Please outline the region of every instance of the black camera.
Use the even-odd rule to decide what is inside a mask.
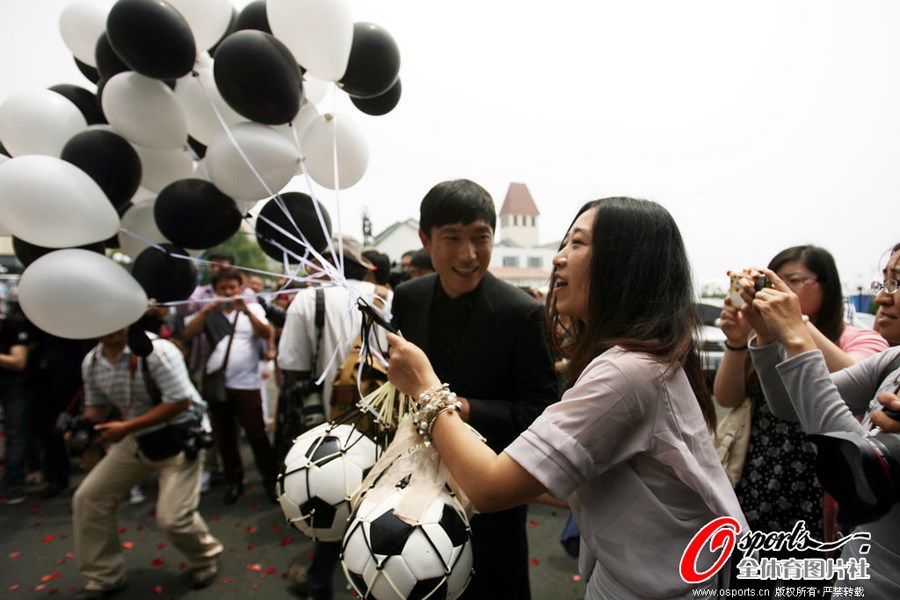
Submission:
[[[838,503],[838,523],[849,527],[878,520],[889,512],[895,503],[900,502],[900,434],[883,433],[872,436],[847,432],[834,432],[807,436],[817,449],[816,466],[817,477],[826,491],[833,496]]]
[[[771,287],[771,282],[765,274],[761,274],[754,277],[754,287],[755,291],[759,292],[768,287]]]
[[[201,450],[212,448],[215,443],[212,433],[203,428],[201,424],[195,424],[190,426],[183,444],[183,449],[185,456],[188,460],[193,460],[197,458]]]
[[[62,434],[68,434],[66,438],[66,444],[67,450],[70,456],[77,457],[81,456],[93,443],[100,433],[93,428],[102,421],[97,420],[80,414],[74,415],[64,412],[57,417],[56,426],[56,431]]]

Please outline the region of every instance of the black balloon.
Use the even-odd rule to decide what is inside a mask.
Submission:
[[[268,20],[265,0],[255,0],[244,7],[238,15],[235,25],[235,31],[246,30],[254,30],[263,31],[267,33],[272,33]]]
[[[350,99],[356,108],[364,113],[375,116],[380,116],[386,114],[395,108],[399,102],[401,95],[401,80],[398,78],[388,91],[383,94],[369,98],[359,98],[351,96]]]
[[[68,140],[61,151],[60,158],[78,167],[90,176],[98,184],[112,204],[117,207],[129,200],[137,190],[140,184],[142,173],[142,168],[139,156],[131,144],[118,134],[101,129],[88,129],[73,136]]]
[[[95,59],[97,66],[97,70],[99,77],[95,83],[100,87],[101,81],[106,82],[115,75],[122,72],[131,71],[130,67],[126,64],[113,48],[106,33],[104,33],[98,39],[95,48]]]
[[[106,124],[107,122],[95,94],[84,88],[70,84],[59,84],[50,87],[49,89],[63,96],[72,102],[79,110],[85,118],[88,125],[102,124]]]
[[[318,202],[327,231],[323,231],[315,208],[314,201],[309,195],[298,192],[288,192],[280,195],[283,206],[278,197],[270,199],[261,209],[256,224],[256,236],[260,247],[266,255],[280,262],[286,257],[289,262],[298,263],[300,258],[307,254],[310,248],[320,250],[326,246],[331,236],[331,223],[329,214],[322,204]]]
[[[339,84],[349,95],[364,98],[378,96],[387,92],[399,77],[400,63],[399,48],[390,34],[376,24],[361,22],[354,24],[353,40],[346,70]]]
[[[153,349],[152,341],[147,334],[145,329],[141,325],[140,319],[138,322],[129,326],[127,333],[127,344],[131,352],[140,357],[147,357],[152,353]]]
[[[112,7],[107,18],[106,29],[110,44],[122,60],[133,70],[145,76],[157,79],[176,79],[191,72],[196,58],[196,45],[190,26],[180,12],[167,2],[160,0],[118,0]]]
[[[242,216],[234,200],[220,191],[209,181],[198,179],[184,179],[173,182],[160,191],[154,204],[154,217],[158,228],[165,238],[179,246],[190,249],[206,249],[220,244],[237,232],[240,227]]]
[[[283,124],[292,120],[299,110],[302,85],[302,78],[298,64],[288,48],[271,34],[254,30],[244,30],[235,32],[222,41],[214,56],[214,77],[221,96],[236,112],[253,121],[271,125]]]
[[[14,253],[24,267],[27,267],[33,262],[44,255],[54,251],[59,250],[59,248],[48,248],[32,244],[16,237],[12,236],[11,240]],[[98,242],[78,247],[78,248],[104,254],[105,250],[103,242]]]
[[[142,287],[149,298],[154,299],[159,303],[170,302],[187,299],[194,290],[197,280],[197,269],[185,250],[172,244],[162,244],[158,246],[149,246],[139,253],[132,265],[131,274]]]
[[[99,81],[100,77],[99,73],[97,69],[73,57],[77,67],[79,70],[91,83],[95,84]]]

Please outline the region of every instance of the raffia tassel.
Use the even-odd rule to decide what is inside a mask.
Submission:
[[[414,402],[411,397],[398,391],[394,385],[388,381],[377,389],[361,399],[357,405],[362,412],[367,412],[373,415],[379,425],[386,429],[395,430],[402,418],[411,412]]]

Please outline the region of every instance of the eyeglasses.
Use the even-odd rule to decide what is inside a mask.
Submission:
[[[888,294],[895,294],[899,288],[900,290],[900,281],[893,279],[889,279],[882,282],[877,280],[872,282],[871,287],[871,291],[876,294],[882,291]]]
[[[818,282],[818,279],[816,277],[812,277],[788,276],[784,281],[791,289],[796,290],[813,284]]]

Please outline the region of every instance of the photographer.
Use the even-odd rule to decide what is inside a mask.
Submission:
[[[101,337],[100,342],[82,362],[85,396],[84,418],[95,420],[93,445],[110,444],[106,455],[86,476],[73,496],[74,541],[79,570],[87,583],[76,597],[84,599],[104,598],[122,589],[126,580],[115,514],[118,501],[132,486],[155,471],[159,477],[159,493],[156,510],[157,523],[175,547],[185,555],[192,568],[191,585],[196,588],[208,586],[216,577],[222,545],[211,534],[198,512],[201,466],[194,451],[188,456],[183,449],[194,440],[196,417],[191,406],[202,401],[189,379],[182,354],[172,343],[161,339],[153,340],[151,354],[140,358],[128,345],[128,328]],[[121,411],[121,420],[104,422],[113,407]]]
[[[857,416],[880,427],[885,431],[898,432],[900,425],[881,410],[883,406],[896,409],[899,369],[890,367],[900,351],[896,348],[875,355],[850,367],[829,375],[824,355],[818,348],[803,318],[798,297],[773,271],[763,270],[774,286],[755,292],[751,281],[743,278],[741,295],[747,304],[743,312],[758,336],[751,344],[751,355],[772,413],[781,418],[799,422],[806,433],[848,432],[864,436],[875,433],[858,421]],[[896,576],[898,564],[896,558],[900,552],[900,508],[895,504],[888,514],[873,522],[857,528],[856,532],[868,532],[872,538],[867,541],[852,541],[844,547],[842,558],[866,559],[870,579],[835,581],[835,586],[860,586],[866,589],[866,598],[900,598],[900,581]],[[900,275],[900,246],[895,246],[884,272],[884,282],[876,282],[878,290],[876,300],[881,307],[879,332],[895,347],[900,341],[896,316],[893,312],[897,291],[897,279]],[[871,546],[867,552],[862,546]]]

